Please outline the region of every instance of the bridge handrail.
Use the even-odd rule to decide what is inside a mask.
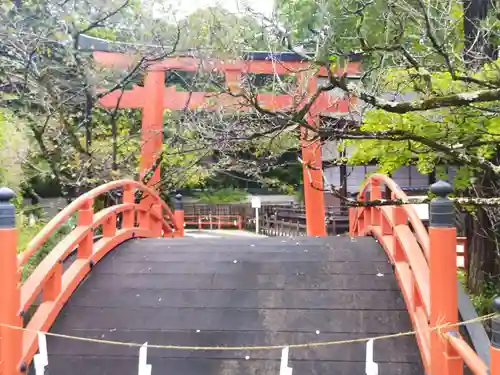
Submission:
[[[374,205],[350,208],[350,236],[372,234],[384,248],[394,268],[416,335],[426,373],[447,374],[461,374],[464,362],[475,375],[487,375],[488,365],[460,336],[456,327],[436,331],[433,327],[447,322],[456,322],[458,308],[457,295],[446,299],[446,288],[449,295],[459,294],[453,292],[457,286],[456,273],[456,228],[447,226],[430,228],[428,233],[412,205],[388,206],[379,206]],[[397,184],[389,177],[381,174],[374,174],[367,179],[358,195],[359,201],[365,201],[370,190],[370,200],[376,201],[382,198],[381,182],[391,190],[393,199],[409,200],[407,196]],[[449,202],[446,197],[440,199]]]
[[[5,321],[19,327],[26,327],[25,331],[15,330],[9,331],[9,336],[0,339],[0,347],[8,352],[4,355],[10,358],[8,363],[0,364],[0,370],[9,369],[5,373],[16,373],[32,360],[37,348],[37,332],[48,330],[67,300],[96,263],[100,261],[108,252],[123,242],[135,237],[165,237],[184,236],[183,215],[181,197],[177,197],[175,216],[154,190],[137,181],[124,179],[105,184],[82,195],[57,214],[28,245],[26,250],[19,256],[16,255],[15,240],[3,251],[4,273],[0,273],[0,284],[5,283],[9,299],[3,307],[4,301],[0,304],[0,313]],[[78,210],[78,223],[39,263],[22,285],[18,281],[20,267],[37,252],[51,234]],[[107,192],[118,188],[123,188],[123,200],[94,213],[94,199]],[[94,230],[102,226],[102,237],[94,242]],[[143,192],[144,201],[136,202],[135,191]],[[117,224],[118,214],[122,218],[120,228]],[[7,232],[12,236],[17,230],[13,228]],[[32,307],[37,307],[34,312],[29,312]],[[75,252],[74,259],[69,256]]]
[[[368,178],[362,187],[358,195],[358,200],[364,200],[369,187],[373,187],[376,184],[384,183],[391,191],[392,195],[392,199],[398,199],[406,201],[410,198],[407,195],[399,186],[396,182],[386,175],[380,174],[374,174],[368,177]],[[421,246],[427,261],[429,258],[430,250],[429,237],[425,227],[418,215],[413,205],[402,205],[403,208],[408,216],[416,235],[417,239]],[[371,201],[376,198],[370,197]]]
[[[18,256],[19,267],[21,267],[34,255],[51,235],[66,221],[77,211],[81,209],[88,201],[96,198],[114,189],[124,187],[136,188],[143,191],[151,196],[158,205],[159,203],[174,227],[169,230],[180,231],[180,229],[176,223],[174,216],[168,206],[158,195],[154,190],[139,182],[134,180],[123,179],[107,183],[96,188],[80,196],[62,210],[54,217],[45,226],[28,244],[24,250]]]
[[[473,374],[484,375],[489,373],[488,367],[472,348],[467,344],[467,342],[460,337],[452,334],[448,332],[446,335],[447,340],[455,352],[460,357],[461,357]],[[452,355],[455,353],[449,353]]]

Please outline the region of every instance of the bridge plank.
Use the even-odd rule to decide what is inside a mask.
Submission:
[[[120,294],[112,293],[104,293],[102,289],[94,289],[86,288],[80,294],[81,298],[69,301],[68,308],[97,307],[124,307],[128,308],[145,307],[166,308],[170,307],[183,308],[193,307],[198,308],[238,309],[243,308],[250,309],[258,307],[265,309],[305,309],[350,310],[355,309],[370,310],[376,308],[380,310],[404,310],[404,302],[399,291],[391,290],[374,293],[369,290],[359,290],[355,293],[351,290],[251,290],[196,290],[168,289],[164,290],[144,289],[122,289]]]
[[[121,245],[95,266],[91,274],[70,299],[52,328],[53,332],[100,339],[142,343],[211,346],[281,345],[291,343],[353,339],[410,330],[409,318],[395,279],[382,249],[372,238],[359,238],[354,241],[342,236],[329,238],[267,239],[241,238],[197,239],[193,238],[133,240]],[[149,361],[153,366],[153,373],[162,372],[191,375],[269,375],[279,373],[279,351],[205,351],[149,349]],[[49,370],[51,375],[68,374],[132,374],[136,372],[138,348],[92,343],[49,337]],[[364,374],[365,343],[353,343],[326,347],[290,350],[290,359],[294,372],[312,374]],[[380,362],[380,371],[386,375],[423,373],[414,337],[403,337],[386,341],[377,341],[375,345],[375,361]]]
[[[223,309],[201,308],[185,308],[137,307],[128,309],[108,307],[104,308],[70,307],[63,312],[63,318],[68,316],[74,328],[83,330],[93,327],[97,329],[103,329],[107,328],[125,330],[147,329],[174,330],[206,329],[236,331],[278,331],[313,332],[317,330],[328,332],[364,332],[372,334],[386,334],[398,332],[401,326],[409,325],[408,315],[406,311],[374,310],[327,310],[311,309],[307,310],[271,309]]]
[[[235,332],[219,331],[160,331],[122,331],[118,330],[104,333],[96,330],[90,333],[89,337],[100,338],[104,334],[105,338],[110,340],[147,342],[153,344],[177,343],[183,345],[191,345],[194,341],[200,345],[209,346],[221,344],[228,346],[256,346],[262,343],[263,337],[260,332],[244,331]],[[324,347],[300,349],[292,348],[290,352],[291,356],[294,360],[348,361],[360,362],[365,356],[366,343],[351,343]],[[281,354],[280,350],[262,351],[250,351],[246,350],[230,351],[192,351],[150,348],[147,355],[152,358],[187,358],[208,359],[212,358],[223,359],[242,359],[248,355],[252,360],[263,359],[279,359]],[[318,335],[313,332],[306,333],[290,332],[277,332],[266,336],[266,340],[269,345],[282,345],[288,343],[300,343],[324,341],[338,341],[365,338],[365,333],[322,333]],[[411,337],[400,337],[383,342],[377,342],[373,348],[378,362],[389,362],[395,358],[391,352],[401,353],[397,359],[404,362],[415,362],[419,360],[419,352],[414,350],[414,344]],[[137,348],[114,346],[106,349],[106,356],[129,357],[137,354]],[[80,341],[74,345],[78,347],[78,353],[83,356],[95,356],[95,344]],[[70,347],[61,342],[53,351],[53,355],[70,355],[75,351],[75,347]],[[73,334],[82,334],[77,329]],[[56,341],[64,341],[63,338]]]
[[[280,360],[247,360],[243,359],[235,360],[202,359],[168,358],[161,358],[149,361],[153,366],[153,371],[158,368],[161,374],[219,374],[223,375],[240,374],[251,375],[274,374],[279,373]],[[137,358],[69,356],[63,356],[60,361],[51,363],[51,374],[68,374],[67,370],[71,369],[71,374],[122,374],[133,375],[137,373]],[[288,365],[293,368],[294,373],[313,375],[351,375],[364,374],[365,362],[339,361],[299,361],[291,359]],[[382,362],[379,367],[379,373],[386,375],[422,375],[423,371],[411,363],[398,363],[396,367],[394,363]],[[86,369],[85,373],[77,369]]]
[[[159,274],[119,275],[100,275],[94,278],[90,278],[88,282],[92,288],[103,289],[129,288],[158,290],[173,289],[187,289],[232,290],[236,288],[243,290],[273,290],[277,289],[298,290],[307,289],[320,290],[399,290],[396,281],[392,278],[377,277],[375,269],[372,275],[330,275],[326,274],[272,275],[251,274],[231,275],[220,273],[197,275],[163,275]]]
[[[282,274],[288,276],[288,275],[310,273],[315,272],[321,275],[333,275],[337,274],[346,275],[373,275],[374,270],[383,274],[392,273],[392,268],[390,263],[386,261],[337,261],[323,262],[320,269],[314,263],[297,261],[282,263],[275,262],[271,263],[263,263],[262,261],[252,262],[248,261],[244,263],[240,262],[227,267],[227,262],[213,261],[209,263],[198,260],[189,262],[175,261],[162,261],[153,263],[145,260],[137,261],[116,260],[112,259],[105,264],[99,271],[100,275],[109,274],[131,275],[138,274],[163,275],[187,275],[192,274],[202,275],[218,273],[220,274],[241,275],[244,271],[261,275],[275,275]]]

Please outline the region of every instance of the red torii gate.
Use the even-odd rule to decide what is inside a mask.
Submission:
[[[274,56],[269,53],[255,53],[249,59],[227,62],[215,60],[202,60],[190,57],[174,57],[151,63],[146,68],[144,87],[134,85],[131,90],[117,90],[104,96],[100,101],[100,105],[107,108],[142,108],[142,118],[140,172],[141,177],[154,166],[154,162],[161,152],[163,140],[163,109],[177,110],[202,108],[211,109],[217,107],[213,103],[215,93],[199,92],[177,92],[175,86],[165,87],[165,72],[169,70],[184,71],[196,71],[200,69],[224,73],[226,84],[233,92],[241,87],[243,74],[247,73],[288,75],[297,74],[299,85],[307,90],[308,98],[316,91],[318,77],[325,77],[329,74],[323,67],[311,77],[306,77],[311,71],[311,64],[300,60],[298,55],[287,53],[279,53]],[[319,139],[313,142],[305,140],[306,128],[302,132],[302,150],[304,191],[306,214],[307,234],[311,236],[326,236],[326,229],[324,219],[325,215],[321,150],[321,145]],[[320,114],[326,112],[348,112],[353,98],[333,98],[326,92],[322,92],[309,111],[306,118],[309,124],[315,125]],[[94,51],[93,55],[96,61],[104,66],[118,68],[133,68],[137,63],[137,59],[130,55],[114,52]],[[271,110],[285,110],[293,105],[293,97],[288,94],[275,95],[266,93],[257,94],[257,99],[262,107]],[[249,110],[240,104],[241,99],[227,94],[219,94],[216,99],[219,106],[230,107],[238,106],[238,110]],[[339,69],[335,74],[359,75],[361,64],[357,61],[349,61],[344,69]],[[148,184],[154,187],[160,180],[160,168],[156,168]]]

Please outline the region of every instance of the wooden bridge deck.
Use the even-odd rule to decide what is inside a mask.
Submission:
[[[372,238],[356,238],[353,243],[347,236],[324,238],[222,238],[138,239],[122,244],[97,265],[71,298],[52,327],[52,332],[100,339],[142,343],[199,346],[232,346],[277,345],[358,338],[411,330],[409,319],[391,267],[382,249]],[[148,361],[153,367],[152,374],[184,375],[275,375],[279,373],[280,350],[266,351],[199,351],[148,349]],[[49,361],[48,373],[52,375],[116,375],[137,374],[138,348],[95,343],[48,337]],[[296,375],[361,375],[365,373],[365,343],[355,343],[308,349],[290,349],[290,365]],[[417,346],[412,336],[375,342],[374,358],[382,375],[423,374]]]

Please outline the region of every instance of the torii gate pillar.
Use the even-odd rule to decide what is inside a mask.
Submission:
[[[146,93],[143,98],[141,138],[140,176],[142,181],[147,172],[151,170],[162,151],[163,141],[163,122],[165,83],[165,71],[148,71],[145,78],[144,87]],[[160,164],[158,164],[151,177],[148,181],[147,185],[158,191],[160,180]]]
[[[326,236],[324,197],[321,152],[321,145],[319,140],[311,141],[304,140],[306,131],[302,131],[303,137],[301,143],[303,166],[304,198],[305,204],[307,232],[307,236]],[[307,121],[311,124],[315,123],[312,118]]]
[[[323,180],[321,150],[321,143],[319,137],[314,140],[307,140],[308,130],[303,128],[301,132],[301,144],[303,167],[303,179],[307,234],[309,236],[327,236],[325,221],[325,210],[323,184]],[[300,77],[302,83],[307,79],[306,87],[310,97],[316,90],[317,82],[316,76],[313,76],[308,79],[303,72]],[[317,127],[319,118],[318,114],[312,113],[310,111],[306,116],[307,123],[313,127]]]

